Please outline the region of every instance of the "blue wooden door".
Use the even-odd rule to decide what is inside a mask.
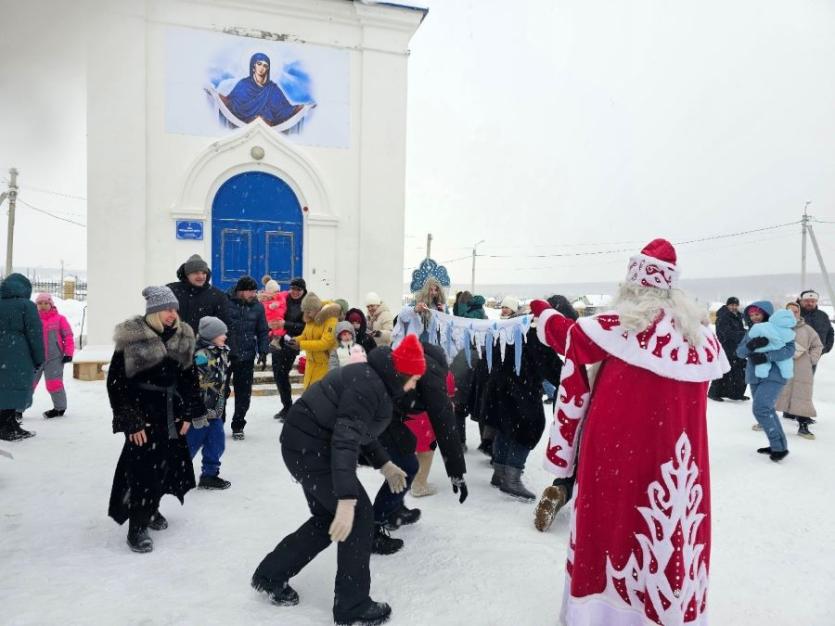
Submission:
[[[231,178],[222,185],[214,198],[212,210],[212,235],[213,283],[220,288],[229,290],[242,276],[249,275],[259,281],[267,273],[287,290],[293,277],[302,276],[302,239],[303,233],[302,212],[298,199],[288,185],[278,177],[260,172],[247,172]]]

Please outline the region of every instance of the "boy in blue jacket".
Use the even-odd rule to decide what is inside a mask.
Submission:
[[[198,485],[198,488],[220,490],[229,488],[231,483],[219,477],[220,460],[225,448],[224,419],[224,411],[229,363],[229,349],[226,345],[227,325],[218,318],[209,316],[200,319],[194,359],[198,374],[202,400],[207,412],[207,417],[194,420],[186,436],[191,458],[202,448],[202,470]]]

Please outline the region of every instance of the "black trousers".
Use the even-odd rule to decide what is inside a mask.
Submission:
[[[234,390],[235,398],[235,407],[232,419],[231,426],[233,432],[242,432],[247,422],[245,417],[250,405],[255,364],[253,360],[241,360],[235,359],[230,365],[229,375],[231,379],[231,386]]]
[[[302,453],[282,447],[282,456],[291,475],[301,484],[312,516],[294,532],[284,538],[262,561],[254,574],[278,584],[290,580],[331,543],[328,531],[334,517],[337,505],[328,456],[314,452]],[[365,491],[357,480],[358,494],[352,531],[348,538],[337,545],[337,567],[333,613],[336,620],[343,620],[354,616],[365,609],[370,602],[370,571],[369,566],[373,534],[373,516],[371,503]]]
[[[271,349],[271,353],[272,369],[276,386],[278,390],[280,398],[283,408],[288,409],[292,404],[292,394],[289,376],[298,353],[299,352],[285,347],[278,350]]]
[[[709,395],[717,397],[722,397],[736,399],[740,399],[744,395],[746,388],[745,376],[746,360],[733,357],[730,360],[731,369],[720,379],[712,381],[709,390]]]

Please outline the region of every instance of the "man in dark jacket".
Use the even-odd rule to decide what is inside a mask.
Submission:
[[[426,370],[413,391],[405,395],[395,406],[395,413],[392,422],[379,439],[391,459],[407,473],[407,485],[410,486],[418,469],[418,461],[415,453],[417,440],[414,434],[404,423],[412,414],[426,412],[432,426],[454,493],[460,493],[459,500],[462,504],[469,494],[464,479],[466,465],[459,437],[454,409],[447,387],[448,368],[445,354],[441,348],[426,342],[421,342],[425,356]],[[404,504],[405,492],[395,494],[385,482],[381,487],[374,502],[375,538],[372,551],[378,554],[392,554],[403,547],[403,540],[389,537],[385,532],[418,521],[422,512],[418,509],[407,509]]]
[[[337,623],[381,623],[389,617],[391,609],[387,604],[374,602],[369,596],[373,513],[370,501],[355,473],[360,452],[382,471],[393,492],[404,491],[406,484],[406,474],[392,462],[376,438],[390,423],[394,401],[414,387],[426,367],[420,344],[413,339],[403,342],[395,351],[382,346],[368,355],[368,362],[351,364],[331,371],[320,381],[311,385],[289,411],[280,439],[283,458],[293,478],[300,483],[312,515],[298,530],[284,538],[262,561],[253,575],[252,587],[265,593],[278,605],[298,604],[298,594],[289,586],[288,582],[333,541],[338,543],[337,566],[333,615]]]
[[[818,308],[819,295],[814,290],[806,290],[801,293],[799,299],[799,303],[801,307],[801,314],[805,322],[817,332],[823,344],[823,355],[832,350],[835,337],[832,324],[827,314]]]
[[[30,281],[22,274],[12,273],[6,277],[0,286],[0,439],[10,441],[28,438],[36,433],[20,428],[16,417],[31,405],[34,377],[34,372],[44,363],[44,345],[42,325],[36,306],[30,299],[32,289]]]
[[[175,295],[179,304],[180,319],[189,324],[196,335],[200,319],[207,316],[217,317],[228,325],[228,300],[224,292],[210,284],[212,274],[207,264],[199,255],[195,254],[179,267],[177,271],[178,281],[167,285]]]
[[[746,400],[749,398],[744,395],[746,387],[745,379],[746,359],[742,359],[736,356],[736,349],[746,332],[742,314],[739,310],[739,300],[735,297],[729,297],[725,305],[717,311],[716,320],[716,334],[730,363],[731,368],[722,378],[711,383],[708,394],[709,399],[722,402],[724,397],[735,400]]]
[[[235,399],[235,408],[231,424],[233,440],[244,440],[245,417],[250,405],[256,355],[263,370],[266,366],[266,357],[269,349],[268,328],[263,307],[257,299],[257,285],[253,277],[243,276],[229,293],[229,332],[231,385],[234,389]]]
[[[298,346],[292,342],[286,343],[285,339],[291,339],[301,335],[305,326],[301,304],[302,300],[307,294],[306,284],[303,278],[295,278],[291,282],[286,302],[287,306],[284,320],[277,320],[269,326],[274,329],[284,329],[286,334],[281,337],[281,343],[278,349],[271,347],[271,359],[273,374],[283,407],[280,412],[274,415],[275,419],[284,420],[292,404],[292,392],[289,375],[295,361],[299,353]]]

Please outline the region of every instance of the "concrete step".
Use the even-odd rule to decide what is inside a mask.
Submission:
[[[254,373],[254,383],[268,383],[272,384],[274,381],[273,373],[269,369],[262,372],[257,369]],[[301,383],[303,380],[303,376],[294,370],[290,374],[289,379],[291,383]]]
[[[252,396],[274,396],[278,395],[278,391],[274,384],[268,385],[253,385],[252,390]],[[292,395],[294,398],[301,396],[303,389],[302,384],[295,384],[291,386]]]

